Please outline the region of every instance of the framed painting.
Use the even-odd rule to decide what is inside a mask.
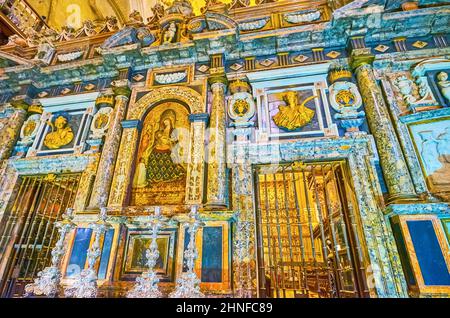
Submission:
[[[430,297],[428,296],[448,297],[450,294],[450,257],[449,246],[438,217],[434,215],[401,215],[393,218],[393,226],[399,250],[400,255],[403,259],[403,268],[407,277],[409,288],[413,296]]]
[[[143,229],[133,229],[128,232],[124,257],[122,272],[122,279],[132,279],[138,276],[144,271],[148,269],[146,262],[146,251],[150,246],[152,238],[150,231]],[[174,257],[176,237],[176,229],[166,229],[158,234],[157,242],[159,254],[160,254],[156,265],[156,271],[161,277],[161,281],[172,281],[174,270]]]
[[[416,151],[429,187],[432,192],[441,196],[445,199],[450,197],[450,117],[441,117],[441,118],[411,123],[409,127]]]
[[[92,246],[94,238],[92,231],[87,223],[81,223],[74,231],[70,238],[69,243],[70,248],[63,261],[62,267],[65,280],[71,280],[76,278],[83,269],[87,268],[88,265],[87,258],[88,249]],[[104,282],[108,280],[112,274],[114,264],[112,263],[117,250],[117,243],[119,235],[119,226],[114,224],[113,228],[109,229],[100,239],[101,254],[95,265],[99,281]]]

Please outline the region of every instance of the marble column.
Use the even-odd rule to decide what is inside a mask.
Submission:
[[[17,100],[11,104],[7,104],[0,108],[0,160],[8,159],[11,155],[13,149],[19,137],[22,126],[26,119],[27,115],[27,108],[30,105],[23,100]]]
[[[88,208],[89,209],[97,209],[107,205],[108,199],[113,178],[115,165],[120,143],[122,132],[122,128],[121,123],[125,116],[128,100],[129,90],[127,86],[124,91],[120,91],[118,95],[116,90],[116,95],[113,115],[105,140],[97,171],[96,178],[93,185],[92,194]]]
[[[212,208],[219,208],[227,206],[227,202],[226,157],[226,128],[225,95],[227,79],[223,76],[218,76],[209,79],[211,85],[212,97],[212,104],[209,129],[210,133],[208,149],[208,157],[207,166],[208,170],[207,189],[207,199],[206,206]]]
[[[371,64],[375,58],[368,54],[356,54],[354,52],[352,58],[352,67],[355,71],[357,80],[362,96],[364,102],[366,115],[369,126],[377,147],[381,166],[386,184],[389,194],[388,203],[396,203],[417,198],[412,180],[403,155],[400,144],[390,118],[389,112],[376,78]]]

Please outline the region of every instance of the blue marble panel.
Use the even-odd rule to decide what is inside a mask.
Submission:
[[[450,274],[434,229],[432,221],[428,220],[408,220],[407,224],[421,271],[425,285],[430,286],[450,286]]]
[[[101,279],[105,279],[109,262],[112,245],[113,241],[114,233],[114,229],[110,229],[105,235],[103,243],[102,251],[101,255],[99,268],[98,271],[98,278]]]
[[[213,283],[222,282],[222,239],[223,231],[222,227],[205,227],[203,230],[202,260],[201,281]]]
[[[78,275],[85,266],[87,254],[87,250],[88,250],[92,234],[92,230],[87,228],[77,228],[75,238],[68,266],[66,272],[66,277],[74,277]]]
[[[408,255],[405,242],[402,234],[400,224],[398,223],[393,223],[392,226],[394,237],[396,241],[399,254],[401,260],[401,264],[408,284],[413,286],[417,284],[416,281]]]

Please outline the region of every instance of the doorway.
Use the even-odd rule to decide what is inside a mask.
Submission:
[[[291,164],[258,166],[254,168],[256,193],[259,290],[261,297],[292,298],[343,298],[368,297],[368,292],[366,285],[360,243],[357,233],[357,224],[352,216],[357,206],[349,194],[351,184],[345,160],[332,162],[296,163]]]
[[[7,262],[0,281],[1,297],[19,297],[23,295],[25,285],[31,283],[40,271],[51,264],[51,252],[58,238],[58,231],[55,224],[61,217],[68,207],[72,207],[79,184],[80,174],[51,174],[47,175],[21,176],[18,183],[18,187],[14,201],[9,205],[6,216],[0,225],[0,259]]]

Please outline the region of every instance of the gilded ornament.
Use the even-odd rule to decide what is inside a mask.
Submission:
[[[354,94],[349,90],[340,90],[336,95],[336,101],[340,104],[345,107],[350,107],[354,105],[356,99]]]
[[[283,99],[287,106],[279,105],[279,111],[276,115],[272,117],[276,125],[281,128],[289,130],[295,130],[303,127],[311,122],[315,115],[315,111],[306,107],[306,103],[318,97],[316,96],[311,96],[307,98],[300,104],[298,104],[298,97],[296,91],[289,91],[284,94]]]
[[[234,104],[233,107],[234,112],[240,117],[244,116],[249,110],[249,104],[246,100],[242,99],[237,99]]]
[[[47,148],[52,149],[58,149],[69,144],[73,140],[74,136],[72,129],[68,124],[67,120],[64,116],[60,115],[55,119],[54,124],[50,121],[47,122],[50,127],[52,131],[46,135],[44,140],[44,144]]]

